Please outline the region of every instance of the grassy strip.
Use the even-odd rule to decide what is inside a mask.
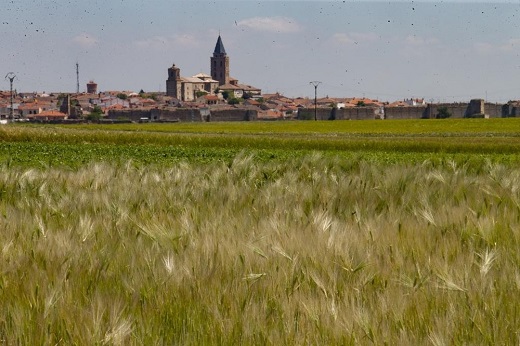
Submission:
[[[167,166],[136,167],[132,164],[92,163],[75,170],[48,168],[42,170],[0,166],[0,340],[7,344],[118,344],[133,345],[174,344],[193,345],[224,344],[330,345],[389,344],[479,344],[506,345],[518,343],[517,328],[520,323],[520,301],[511,298],[520,294],[518,279],[520,264],[520,175],[518,170],[488,162],[477,173],[453,162],[444,164],[394,165],[328,157],[315,153],[283,162],[260,162],[241,154],[228,163],[213,162],[203,165],[184,162]]]
[[[292,159],[305,157],[318,151],[275,149],[246,149],[236,148],[202,147],[142,145],[79,144],[18,142],[0,143],[0,163],[10,167],[20,166],[29,168],[34,167],[40,168],[61,167],[78,168],[92,162],[117,162],[121,164],[130,161],[137,166],[154,165],[165,166],[183,162],[199,163],[203,164],[217,162],[231,163],[236,155],[241,154],[249,155],[257,162],[286,162]],[[514,154],[423,153],[419,152],[349,151],[322,151],[322,155],[331,158],[337,157],[349,161],[362,161],[383,164],[401,164],[406,163],[412,165],[428,162],[435,165],[442,165],[448,162],[454,162],[465,166],[471,170],[477,171],[488,162],[498,163],[509,166],[520,166],[520,155]]]
[[[476,170],[487,162],[492,162],[510,165],[518,165],[520,161],[520,138],[511,132],[499,137],[476,135],[471,136],[463,135],[447,137],[426,136],[370,135],[345,135],[295,134],[287,137],[280,134],[200,133],[170,133],[162,131],[156,132],[147,131],[143,132],[110,130],[111,126],[104,126],[104,130],[94,129],[87,130],[75,127],[31,126],[7,126],[0,128],[0,161],[10,165],[49,167],[55,166],[78,167],[89,162],[124,162],[131,160],[137,165],[158,164],[170,164],[182,161],[204,163],[215,161],[229,162],[239,153],[250,155],[257,161],[285,161],[292,158],[305,156],[312,152],[320,152],[324,155],[331,157],[337,156],[348,160],[357,160],[361,158],[368,162],[419,164],[428,161],[440,164],[450,161],[463,163]],[[166,129],[173,125],[166,125]]]
[[[317,136],[310,134],[286,137],[281,135],[259,134],[254,135],[229,133],[218,134],[212,133],[202,134],[184,133],[118,131],[102,130],[84,130],[73,128],[37,127],[4,127],[0,132],[0,140],[6,142],[28,142],[82,144],[88,143],[111,144],[152,144],[166,146],[181,146],[197,148],[208,147],[215,147],[231,149],[268,149],[301,150],[346,151],[379,151],[383,152],[452,153],[503,154],[520,154],[520,136],[511,136],[513,132],[503,136],[490,135],[456,136],[449,137],[435,136],[426,137],[422,136],[412,137],[408,136],[400,137],[396,135],[372,137],[374,136],[355,137],[326,135],[328,136]]]
[[[355,121],[293,121],[259,122],[191,123],[158,124],[154,123],[138,124],[97,125],[93,124],[85,125],[72,125],[77,128],[88,130],[109,130],[143,132],[209,133],[262,134],[314,134],[361,134],[428,135],[443,136],[450,135],[501,134],[520,134],[520,118],[506,118],[504,119],[457,119],[427,120],[391,120],[377,121],[373,120]],[[62,127],[70,127],[71,125],[66,125]]]

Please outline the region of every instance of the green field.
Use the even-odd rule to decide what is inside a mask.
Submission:
[[[188,124],[62,125],[7,125],[0,130],[0,344],[15,345],[79,344],[138,345],[174,344],[189,345],[305,345],[383,345],[519,344],[520,316],[520,252],[520,121],[516,119],[464,119],[460,120],[212,123]]]
[[[398,163],[420,163],[426,160],[463,162],[478,167],[488,160],[504,164],[518,164],[520,156],[520,119],[507,119],[414,120],[401,121],[271,122],[143,124],[40,126],[11,126],[0,128],[0,161],[8,164],[45,167],[52,166],[69,166],[74,167],[92,161],[133,161],[137,164],[167,164],[184,161],[205,163],[215,161],[230,162],[238,153],[246,153],[261,161],[284,160],[305,156],[315,151],[327,156],[341,157],[351,160],[361,159],[373,162]]]

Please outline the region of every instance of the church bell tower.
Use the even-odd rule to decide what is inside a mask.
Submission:
[[[224,46],[222,42],[221,36],[219,35],[213,54],[211,58],[211,77],[219,82],[219,85],[228,84],[230,79],[229,74],[229,56],[227,56]]]
[[[180,100],[182,97],[182,83],[180,75],[180,69],[173,64],[168,70],[168,78],[166,82],[166,95],[169,96],[173,97]]]

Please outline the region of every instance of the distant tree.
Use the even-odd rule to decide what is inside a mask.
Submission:
[[[158,99],[158,97],[156,93],[143,93],[138,95],[140,96],[140,97],[144,99],[153,99],[151,100],[157,101]]]
[[[195,94],[197,98],[198,98],[202,96],[207,95],[207,92],[206,91],[198,90]]]
[[[243,99],[245,100],[250,99],[254,96],[253,95],[251,92],[245,92],[243,95]]]
[[[126,100],[128,97],[129,96],[123,93],[118,93],[116,97],[122,100]]]
[[[442,106],[437,109],[437,113],[436,118],[439,119],[443,119],[451,117],[452,114],[451,114],[446,106]]]
[[[232,105],[239,104],[240,102],[240,100],[234,97],[230,98],[227,101],[228,104]]]
[[[58,95],[57,98],[56,106],[59,107],[61,106],[66,99],[67,95],[62,93]]]
[[[358,107],[365,107],[366,105],[364,101],[358,101],[356,105]]]
[[[103,112],[101,108],[97,105],[95,105],[92,111],[87,115],[86,119],[90,121],[98,121],[102,118],[103,114]]]
[[[229,91],[223,91],[222,94],[223,97],[226,101],[230,96]]]
[[[142,88],[139,92],[140,95],[145,93],[143,89]]]

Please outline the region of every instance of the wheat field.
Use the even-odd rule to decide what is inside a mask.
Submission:
[[[31,168],[0,166],[0,345],[154,345],[257,344],[280,345],[327,344],[355,345],[364,344],[387,345],[518,344],[520,320],[520,252],[520,170],[490,162],[476,171],[461,163],[383,164],[352,161],[314,153],[285,162],[257,162],[243,153],[229,163],[196,164],[187,162],[157,166],[141,166],[131,163],[90,163],[78,168]]]

